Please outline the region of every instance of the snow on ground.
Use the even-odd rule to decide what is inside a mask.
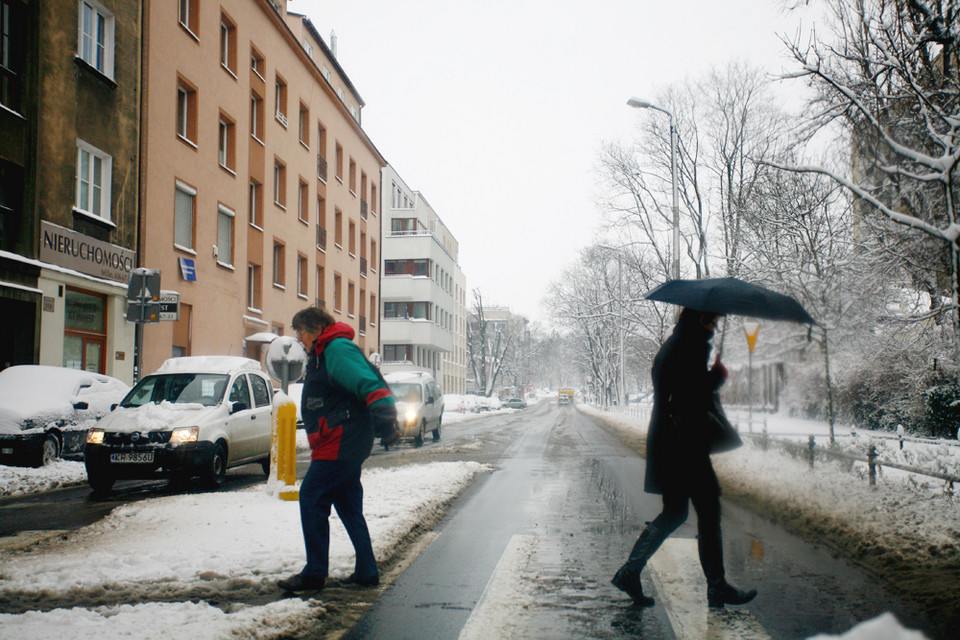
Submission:
[[[232,593],[278,594],[276,581],[302,569],[304,557],[297,502],[282,501],[260,486],[237,491],[155,498],[121,506],[101,521],[68,534],[64,540],[25,551],[0,552],[0,590],[5,599],[37,603],[78,599],[104,603],[90,608],[62,608],[51,611],[0,615],[0,636],[19,639],[56,637],[67,627],[75,638],[274,637],[324,605],[318,601],[293,598],[261,606],[236,606],[226,611],[206,603]],[[427,519],[488,467],[474,462],[438,462],[426,464],[364,471],[365,513],[377,556],[391,556],[421,520]],[[353,571],[353,549],[341,525],[331,523],[331,577],[345,577]],[[167,600],[137,605],[117,604],[137,600]]]

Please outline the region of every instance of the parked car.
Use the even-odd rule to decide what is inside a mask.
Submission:
[[[59,457],[82,457],[88,429],[129,391],[129,385],[113,377],[81,370],[41,365],[18,365],[0,371],[0,463],[21,466],[42,466]]]
[[[223,356],[169,358],[155,373],[145,377],[129,392],[116,409],[98,422],[89,432],[84,454],[89,485],[97,492],[110,491],[116,479],[191,478],[198,475],[207,486],[217,488],[222,484],[227,468],[259,461],[265,474],[269,472],[272,426],[272,384],[257,361],[246,358]]]
[[[403,438],[412,438],[415,446],[422,446],[426,432],[431,431],[434,441],[439,441],[444,403],[442,393],[434,379],[429,373],[418,371],[389,373],[384,376],[395,399],[398,416],[399,429]]]
[[[502,406],[505,408],[518,409],[524,409],[527,407],[527,403],[523,400],[519,398],[510,398],[502,402]]]

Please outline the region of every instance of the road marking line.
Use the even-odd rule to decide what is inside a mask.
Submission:
[[[706,606],[706,586],[699,560],[696,538],[668,538],[647,564],[657,593],[677,637],[686,639],[733,640],[771,640],[769,636],[755,617],[747,609],[711,609]]]
[[[521,620],[520,616],[531,602],[532,585],[529,580],[524,579],[524,570],[530,558],[536,553],[539,546],[539,537],[534,535],[514,535],[510,539],[485,588],[459,636],[459,640],[474,640],[517,637],[524,627],[515,624]]]

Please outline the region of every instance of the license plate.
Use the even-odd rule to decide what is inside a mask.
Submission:
[[[111,463],[154,463],[154,452],[130,452],[128,453],[114,453],[110,454],[110,459]]]

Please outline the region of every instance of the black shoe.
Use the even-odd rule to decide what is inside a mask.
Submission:
[[[375,587],[379,585],[379,576],[376,574],[370,577],[361,577],[354,573],[342,580],[342,584],[347,585],[356,585],[364,587]]]
[[[325,578],[314,578],[300,574],[296,574],[284,580],[280,580],[277,584],[282,590],[291,592],[308,591],[312,590],[317,591],[323,589],[325,582]]]
[[[755,598],[757,594],[756,589],[744,590],[740,590],[723,580],[718,583],[708,585],[708,606],[712,608],[723,608],[725,604],[738,605],[746,604]]]
[[[611,581],[614,586],[628,594],[632,599],[636,606],[645,607],[653,606],[655,602],[653,598],[645,596],[642,591],[642,587],[639,574],[629,569],[621,568]]]

